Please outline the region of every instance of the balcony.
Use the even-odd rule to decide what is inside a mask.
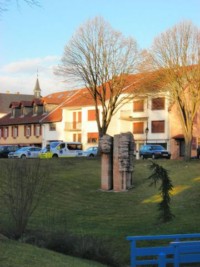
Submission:
[[[65,125],[64,130],[67,131],[81,131],[82,129],[82,122],[65,122]]]
[[[131,110],[124,110],[120,111],[120,118],[121,120],[130,121],[147,121],[148,119],[147,113],[146,111],[142,112],[134,112]]]

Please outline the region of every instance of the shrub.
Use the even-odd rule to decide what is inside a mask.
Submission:
[[[2,162],[1,170],[2,170],[1,176],[0,191],[0,195],[10,215],[12,220],[10,225],[13,226],[12,232],[15,238],[20,238],[25,231],[29,220],[31,216],[35,210],[38,206],[41,200],[49,190],[50,183],[49,180],[50,171],[48,166],[48,171],[41,166],[40,160],[35,159],[33,160],[7,160]]]

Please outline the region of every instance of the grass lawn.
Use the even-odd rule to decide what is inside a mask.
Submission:
[[[54,185],[49,194],[43,201],[33,215],[28,225],[28,229],[52,233],[72,233],[79,236],[91,236],[98,240],[103,240],[108,246],[110,250],[117,255],[124,266],[129,263],[129,243],[124,239],[129,235],[149,235],[164,234],[187,233],[195,233],[200,232],[200,161],[196,160],[189,162],[170,160],[157,160],[156,162],[160,164],[169,171],[169,175],[172,181],[174,188],[171,204],[172,211],[175,216],[174,220],[164,224],[157,221],[158,214],[157,205],[159,201],[159,187],[149,186],[150,181],[146,179],[150,174],[149,166],[151,162],[150,160],[139,160],[135,161],[134,179],[134,188],[127,192],[102,192],[100,189],[100,159],[72,158],[55,160],[51,159],[41,161],[49,175],[49,180],[55,178]],[[2,205],[0,217],[0,227],[5,228],[9,223],[9,219],[5,212],[4,206]]]
[[[14,241],[0,241],[0,266],[3,267],[105,267],[105,265],[98,263],[72,257],[63,255],[59,253],[53,252],[49,250],[39,248],[35,246]]]

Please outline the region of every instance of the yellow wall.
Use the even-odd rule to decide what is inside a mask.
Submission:
[[[25,145],[40,144],[40,146],[42,142],[42,138],[41,134],[39,137],[34,136],[33,130],[33,126],[32,124],[31,136],[27,138],[28,137],[24,136],[24,125],[19,125],[18,128],[18,136],[15,138],[12,137],[12,126],[9,126],[9,135],[6,139],[2,137],[0,139],[0,145],[17,144]]]

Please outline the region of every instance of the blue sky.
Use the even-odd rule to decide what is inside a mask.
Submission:
[[[12,93],[18,92],[23,93],[32,94],[36,79],[38,69],[40,85],[42,90],[42,94],[45,95],[54,92],[71,88],[69,84],[63,84],[61,77],[56,77],[53,73],[53,68],[58,64],[63,52],[65,44],[69,41],[71,36],[80,25],[88,19],[97,16],[101,16],[110,23],[113,28],[120,31],[125,35],[134,37],[141,48],[149,48],[154,38],[162,32],[173,26],[183,20],[191,20],[196,26],[200,27],[200,0],[96,0],[38,0],[40,3],[40,7],[31,7],[24,3],[23,0],[19,0],[20,6],[17,6],[16,1],[12,0],[8,7],[8,11],[2,14],[0,20],[0,85],[0,92],[4,93],[8,91]]]

